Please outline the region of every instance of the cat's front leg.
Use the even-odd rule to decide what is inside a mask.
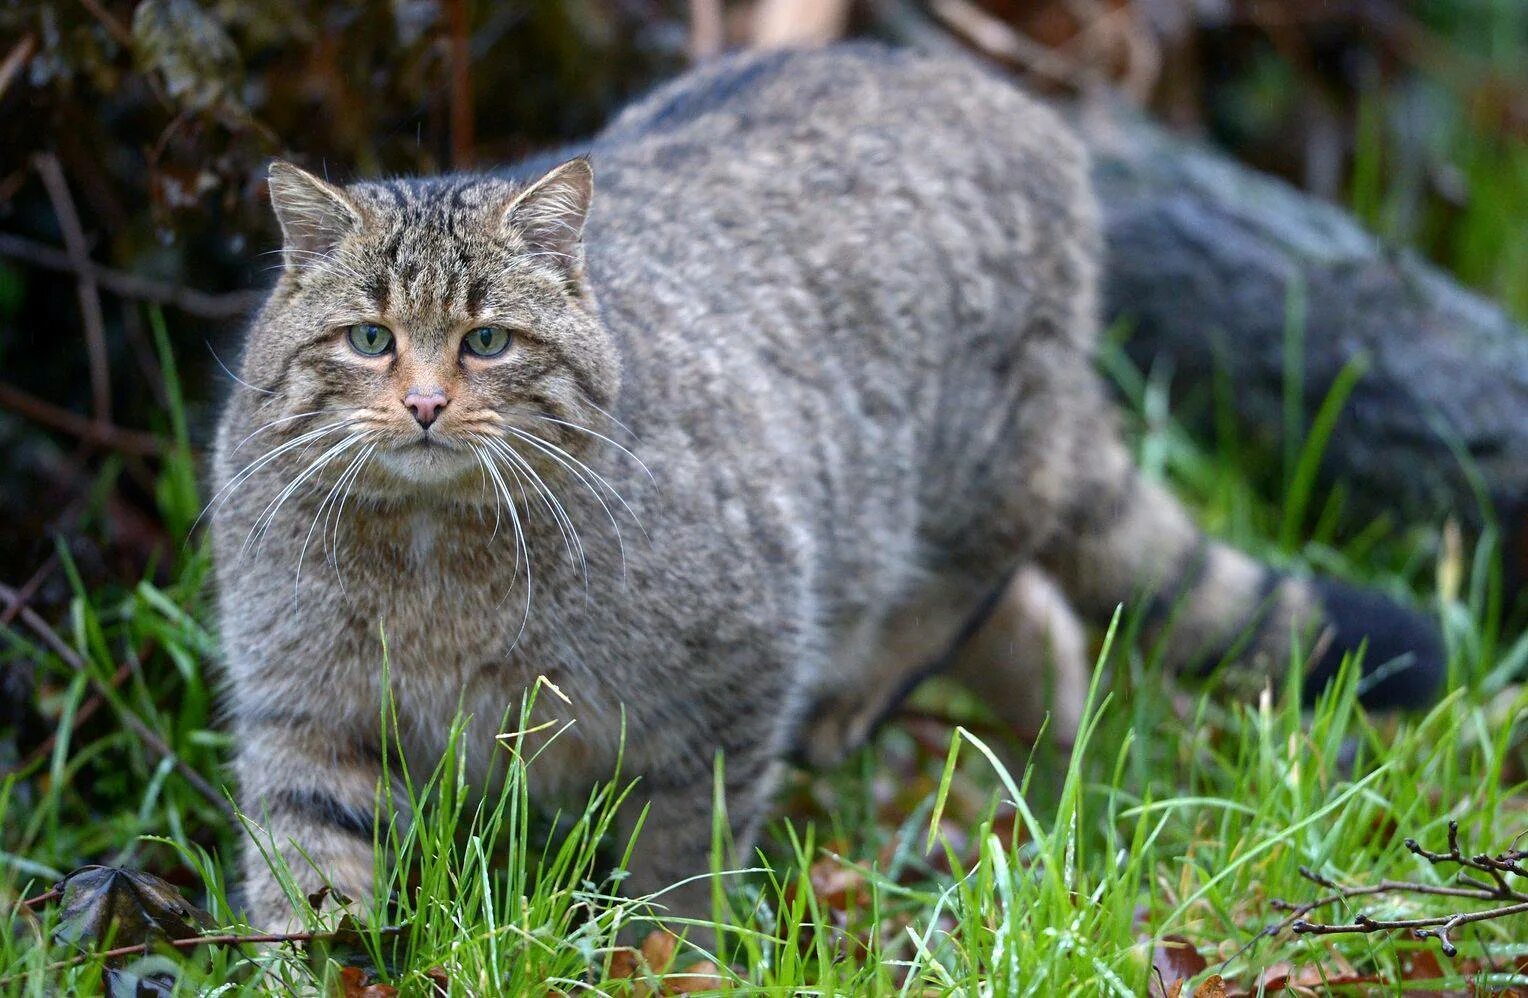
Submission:
[[[672,770],[651,771],[642,777],[623,811],[624,832],[629,834],[645,799],[648,806],[622,893],[632,899],[650,898],[652,918],[704,949],[713,946],[714,934],[703,924],[713,920],[713,889],[719,885],[711,876],[715,786],[712,754],[698,747],[689,765]],[[721,763],[726,825],[727,852],[720,856],[723,888],[736,881],[726,874],[747,865],[763,817],[778,785],[783,767],[770,747],[759,745],[723,752]]]
[[[408,816],[390,809],[404,804],[382,793],[382,759],[374,733],[368,733],[363,725],[310,716],[293,708],[243,712],[234,723],[238,751],[235,766],[240,786],[240,806],[249,823],[242,854],[247,913],[253,925],[276,931],[294,923],[294,910],[271,864],[283,862],[300,892],[306,896],[325,886],[357,902],[361,911],[369,909],[374,879],[374,841],[386,841],[387,821]]]

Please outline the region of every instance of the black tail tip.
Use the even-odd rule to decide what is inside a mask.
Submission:
[[[1398,709],[1426,707],[1438,698],[1446,673],[1447,657],[1441,634],[1433,620],[1381,593],[1329,579],[1314,582],[1329,627],[1336,632],[1306,677],[1305,698],[1311,702],[1335,676],[1345,655],[1365,646],[1359,690],[1360,703],[1371,709]]]

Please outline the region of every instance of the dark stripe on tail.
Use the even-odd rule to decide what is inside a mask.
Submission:
[[[268,795],[267,802],[272,814],[280,812],[303,818],[313,824],[337,829],[368,840],[374,838],[376,827],[376,816],[374,811],[345,804],[330,794],[317,790],[298,790],[286,789]]]

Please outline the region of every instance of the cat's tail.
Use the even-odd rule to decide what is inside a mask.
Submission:
[[[1306,664],[1305,694],[1310,699],[1333,677],[1346,654],[1364,648],[1360,698],[1367,706],[1381,708],[1422,706],[1436,697],[1446,669],[1446,653],[1434,621],[1381,593],[1326,579],[1307,579],[1274,569],[1236,549],[1206,537],[1168,491],[1144,478],[1113,434],[1099,434],[1073,467],[1082,483],[1061,526],[1041,557],[1072,603],[1085,616],[1107,619],[1121,603],[1134,607],[1145,601],[1147,636],[1161,640],[1168,665],[1181,669],[1205,669],[1232,660],[1281,676],[1290,663],[1292,646],[1299,648]]]

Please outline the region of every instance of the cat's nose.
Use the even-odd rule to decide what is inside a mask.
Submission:
[[[449,401],[444,391],[437,388],[426,391],[412,390],[403,398],[403,405],[410,410],[420,426],[427,429],[435,422],[441,409],[445,407]]]

